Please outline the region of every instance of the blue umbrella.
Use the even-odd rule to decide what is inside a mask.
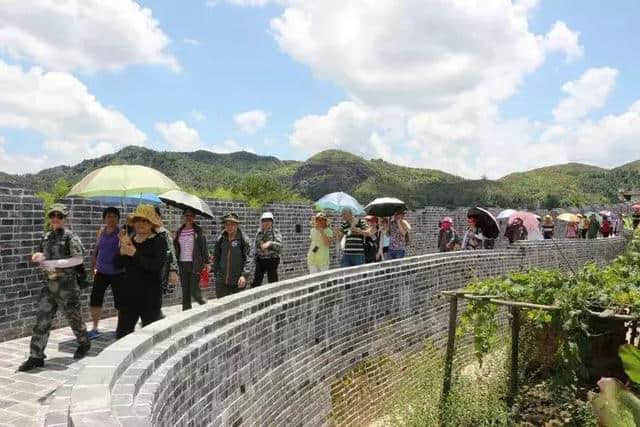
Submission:
[[[356,215],[361,215],[365,214],[363,206],[354,198],[348,194],[343,192],[334,192],[324,196],[314,204],[315,208],[319,210],[331,210],[340,212],[345,208],[351,209],[352,213]]]
[[[132,206],[136,206],[141,203],[151,204],[158,205],[163,203],[156,194],[148,193],[139,194],[124,197],[110,196],[101,196],[89,197],[89,199],[101,202],[101,203],[115,206],[120,205]]]

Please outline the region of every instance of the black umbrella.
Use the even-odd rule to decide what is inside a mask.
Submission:
[[[186,209],[190,209],[199,214],[210,219],[213,218],[213,214],[210,208],[205,201],[194,195],[177,190],[171,190],[158,196],[161,201],[170,206],[176,207],[183,210]]]
[[[477,226],[482,230],[482,234],[487,238],[494,239],[498,237],[500,233],[500,229],[497,221],[491,213],[484,209],[479,207],[473,207],[468,210],[467,216],[473,216],[477,218]]]
[[[395,212],[399,209],[406,210],[406,206],[404,202],[396,198],[386,197],[376,199],[370,203],[365,207],[365,212],[370,215],[373,215],[379,217],[388,217],[393,216]]]

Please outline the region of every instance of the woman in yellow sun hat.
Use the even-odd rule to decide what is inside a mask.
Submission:
[[[120,305],[116,335],[120,338],[134,331],[137,321],[141,318],[143,327],[155,321],[160,319],[162,299],[161,274],[167,252],[167,245],[166,240],[155,233],[155,229],[162,225],[152,205],[141,204],[136,209],[131,218],[134,230],[131,236],[124,230],[119,233],[120,245],[120,253],[116,258],[115,263],[125,269],[120,296]]]

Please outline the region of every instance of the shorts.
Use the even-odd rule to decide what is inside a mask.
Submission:
[[[102,307],[104,302],[104,297],[107,287],[111,285],[115,308],[118,309],[120,301],[119,299],[120,293],[120,289],[123,279],[123,274],[107,274],[96,272],[94,279],[93,286],[90,298],[90,307]]]

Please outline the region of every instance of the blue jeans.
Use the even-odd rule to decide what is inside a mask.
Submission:
[[[361,265],[365,263],[365,259],[364,254],[343,254],[341,261],[341,267],[348,267]]]
[[[389,248],[389,253],[388,251],[389,259],[393,259],[404,258],[405,254],[405,250],[403,249],[393,249]]]

